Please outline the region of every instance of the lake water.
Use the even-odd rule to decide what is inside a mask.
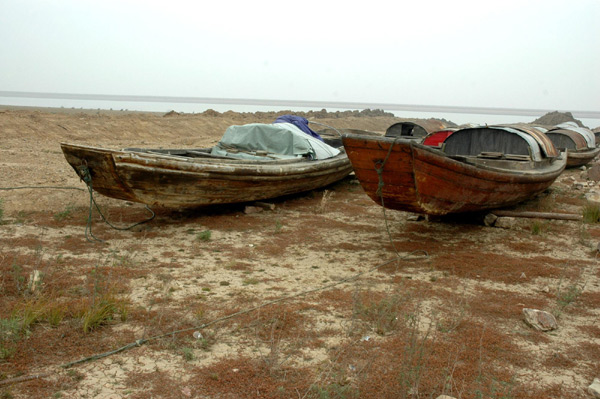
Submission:
[[[246,104],[235,104],[232,99],[224,99],[218,103],[204,103],[195,98],[189,98],[189,102],[185,102],[187,98],[180,98],[175,101],[161,102],[159,97],[146,97],[147,101],[136,101],[85,99],[32,98],[24,97],[0,97],[0,105],[11,106],[43,107],[77,109],[87,109],[156,112],[165,112],[174,111],[184,113],[201,113],[209,109],[220,112],[233,111],[239,112],[276,111],[286,110],[295,111],[317,111],[324,108],[330,112],[350,110],[375,109],[382,109],[402,118],[435,118],[444,119],[459,124],[471,123],[476,124],[492,124],[526,122],[530,122],[542,116],[544,111],[537,115],[532,112],[528,115],[519,115],[501,114],[502,110],[493,110],[488,114],[479,112],[475,113],[463,112],[472,109],[456,107],[452,113],[444,110],[437,111],[419,110],[423,108],[430,109],[435,107],[413,106],[405,106],[411,110],[388,109],[377,107],[348,108],[349,103],[327,103],[317,102],[316,106],[308,107],[299,101],[300,105],[287,104],[282,101],[273,100],[270,102],[280,104],[269,104],[269,100],[243,100]],[[578,117],[577,113],[572,111],[575,118],[581,120],[583,124],[590,128],[600,127],[600,112],[590,118]],[[359,104],[354,105],[378,105],[376,104]],[[336,105],[346,105],[336,109]],[[511,110],[519,114],[519,110]],[[258,104],[263,101],[267,104]]]

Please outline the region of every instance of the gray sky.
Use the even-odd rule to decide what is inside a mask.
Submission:
[[[406,1],[246,1],[166,1],[0,0],[0,91],[20,91],[128,95],[212,97],[301,100],[600,111],[600,0]]]

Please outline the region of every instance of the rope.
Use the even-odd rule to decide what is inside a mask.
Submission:
[[[286,301],[313,293],[326,290],[334,287],[357,279],[364,275],[372,272],[388,264],[402,260],[408,260],[413,255],[420,252],[426,257],[429,255],[424,251],[418,250],[410,253],[402,257],[397,257],[377,265],[367,270],[348,277],[337,282],[295,294],[283,297],[225,316],[200,325],[192,327],[176,330],[166,333],[143,339],[139,339],[114,350],[94,355],[74,361],[63,364],[59,367],[68,368],[72,366],[90,361],[99,359],[136,347],[140,346],[150,341],[172,336],[185,332],[204,329],[210,326],[260,309],[280,302]],[[419,258],[413,258],[409,260],[418,259]]]
[[[20,186],[18,187],[0,187],[0,190],[9,190],[30,189],[70,189],[75,190],[86,191],[83,189],[78,187],[66,186]]]
[[[154,219],[155,214],[146,204],[144,208],[152,214],[148,219],[138,222],[126,227],[118,227],[109,222],[102,212],[93,195],[93,185],[91,175],[87,165],[80,165],[78,168],[78,173],[80,177],[86,184],[89,192],[90,202],[88,215],[85,232],[86,239],[90,242],[99,242],[104,243],[105,241],[94,236],[92,232],[92,219],[94,206],[102,219],[102,220],[112,228],[116,230],[129,230],[137,226],[150,221]]]
[[[390,145],[387,153],[380,167],[377,167],[377,163],[375,166],[375,170],[378,176],[378,186],[376,191],[376,195],[380,198],[381,202],[382,211],[386,230],[388,237],[393,249],[397,256],[399,256],[399,253],[393,241],[389,227],[389,226],[382,190],[384,186],[383,178],[382,174],[385,166],[392,152],[393,147],[399,139],[397,136]]]
[[[342,134],[339,130],[334,127],[321,123],[309,120],[308,122],[311,123],[322,126],[332,129],[337,132],[340,137],[342,136]]]
[[[86,239],[90,242],[106,242],[94,236],[91,229],[93,208],[95,207],[104,222],[114,229],[119,230],[129,230],[137,226],[150,221],[154,219],[155,213],[145,204],[145,209],[151,213],[151,216],[147,219],[126,227],[119,227],[114,225],[108,221],[100,209],[93,195],[92,179],[89,170],[85,164],[78,167],[78,173],[82,181],[85,181],[90,197],[90,201],[89,210],[85,232]],[[70,186],[18,186],[16,187],[0,187],[0,191],[27,189],[50,189],[73,190],[86,191],[83,188]]]

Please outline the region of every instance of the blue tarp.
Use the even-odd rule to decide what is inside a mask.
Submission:
[[[319,135],[311,129],[308,124],[309,123],[306,118],[294,115],[282,115],[277,118],[273,123],[290,123],[294,125],[300,129],[304,132],[322,141],[324,140]]]

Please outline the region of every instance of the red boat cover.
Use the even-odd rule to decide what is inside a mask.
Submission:
[[[446,138],[452,134],[455,130],[456,129],[451,129],[453,130],[443,130],[435,132],[429,135],[424,139],[423,144],[428,146],[441,147],[442,144]]]

